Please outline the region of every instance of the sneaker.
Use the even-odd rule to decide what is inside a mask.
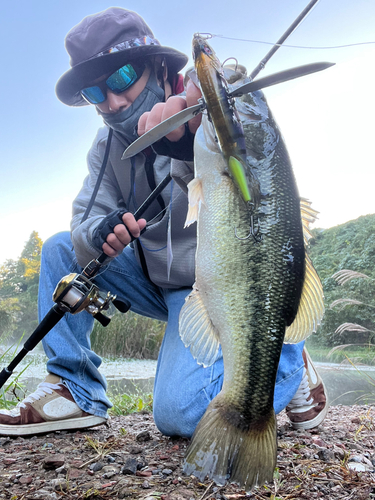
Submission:
[[[329,407],[326,389],[324,384],[320,376],[316,370],[305,347],[302,353],[304,361],[304,369],[301,383],[294,397],[286,408],[286,412],[290,420],[292,427],[296,429],[311,429],[318,426],[324,419],[327,413]]]
[[[13,436],[33,435],[37,434],[46,433],[58,430],[74,430],[92,427],[106,422],[106,418],[95,416],[82,411],[75,402],[68,388],[64,385],[59,377],[53,374],[49,374],[46,378],[44,382],[40,383],[37,389],[14,408],[10,410],[0,410],[0,435]]]

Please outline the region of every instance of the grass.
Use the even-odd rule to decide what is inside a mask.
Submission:
[[[31,363],[27,364],[10,382],[6,381],[3,385],[0,390],[0,409],[6,409],[8,410],[16,406],[25,396],[25,392],[24,385],[20,379]],[[9,347],[0,357],[0,366],[7,367],[11,361],[16,355],[19,347],[23,338],[22,336],[17,345]]]
[[[96,321],[91,336],[91,345],[93,350],[99,355],[103,357],[149,359],[157,359],[160,346],[164,335],[165,327],[165,323],[138,315],[130,311],[126,314],[116,313],[108,326],[104,328]]]
[[[121,416],[131,414],[131,413],[144,411],[145,412],[152,412],[153,400],[153,396],[151,392],[142,392],[137,387],[136,393],[132,394],[122,393],[124,394],[115,393],[117,394],[107,394],[113,405],[113,407],[109,410],[109,414],[113,416]]]

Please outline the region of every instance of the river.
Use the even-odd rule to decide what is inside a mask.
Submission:
[[[330,403],[334,405],[341,404],[349,405],[374,402],[375,397],[375,367],[358,365],[358,370],[351,366],[341,364],[314,362],[316,367],[326,385]],[[119,392],[134,393],[135,391],[148,392],[152,391],[153,384],[156,368],[156,360],[104,359],[99,371],[107,377],[109,392]],[[29,354],[14,371],[14,376],[25,369],[20,378],[25,385],[27,392],[31,392],[44,378],[46,374],[46,358],[43,352]]]

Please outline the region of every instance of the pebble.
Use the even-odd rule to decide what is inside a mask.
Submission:
[[[129,474],[135,475],[137,470],[137,467],[138,463],[136,459],[130,458],[128,459],[127,459],[121,470],[121,473],[127,475],[131,475]]]
[[[173,471],[170,469],[166,469],[168,468],[162,470],[162,472],[163,474],[168,475],[172,474]]]
[[[33,480],[34,479],[30,476],[23,476],[19,478],[19,483],[24,484],[31,484]]]
[[[120,471],[120,467],[116,465],[107,465],[103,467],[102,470],[103,473],[111,473],[109,472],[119,473]]]
[[[65,465],[61,465],[63,466],[56,468],[56,473],[59,474],[64,474],[64,475],[68,472],[69,468]]]
[[[10,465],[14,464],[17,460],[12,458],[6,458],[2,460],[2,463],[5,465]]]
[[[51,455],[53,454],[46,456],[43,460],[42,465],[45,470],[52,470],[61,467],[65,462],[65,456],[61,454]]]
[[[132,447],[129,449],[129,453],[132,454],[138,454],[142,453],[143,449],[144,448],[138,447]]]
[[[103,469],[104,465],[102,462],[97,462],[92,464],[91,464],[89,468],[91,471],[95,472],[99,471]]]
[[[66,491],[67,489],[67,481],[64,479],[62,478],[59,478],[51,480],[51,484],[55,490],[56,491]]]
[[[371,471],[373,470],[373,466],[370,467],[369,465],[362,463],[352,462],[348,462],[348,468],[352,470],[356,470],[358,472],[362,472]]]
[[[149,471],[137,471],[136,474],[138,476],[144,477],[148,477],[152,476],[152,472],[148,470]]]
[[[318,450],[318,454],[319,458],[325,462],[329,462],[334,461],[335,457],[335,455],[333,451],[326,449],[324,449],[319,451]]]
[[[141,484],[143,485],[141,485],[143,489],[149,489],[151,487],[148,481],[146,480]]]
[[[115,458],[109,455],[105,458],[107,458],[108,463],[113,463],[117,460]]]
[[[34,493],[33,497],[33,500],[56,500],[61,497],[60,496],[58,497],[55,492],[49,492],[49,491],[45,489],[41,489]]]
[[[136,435],[136,440],[139,442],[143,442],[151,440],[151,435],[149,431],[147,430],[143,431],[142,431]]]

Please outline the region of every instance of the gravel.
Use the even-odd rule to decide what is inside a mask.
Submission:
[[[273,484],[256,488],[248,495],[242,490],[230,484],[220,488],[209,480],[201,482],[192,476],[185,476],[182,471],[183,459],[189,439],[164,437],[157,429],[150,414],[138,413],[123,417],[112,418],[109,425],[81,432],[59,432],[33,438],[1,438],[0,443],[0,498],[17,500],[96,499],[195,500],[238,500],[248,498],[256,500],[280,500],[325,498],[329,500],[340,499],[364,500],[375,499],[375,408],[371,406],[347,406],[340,405],[331,407],[323,424],[316,429],[308,430],[293,430],[284,412],[278,416],[278,459]]]

